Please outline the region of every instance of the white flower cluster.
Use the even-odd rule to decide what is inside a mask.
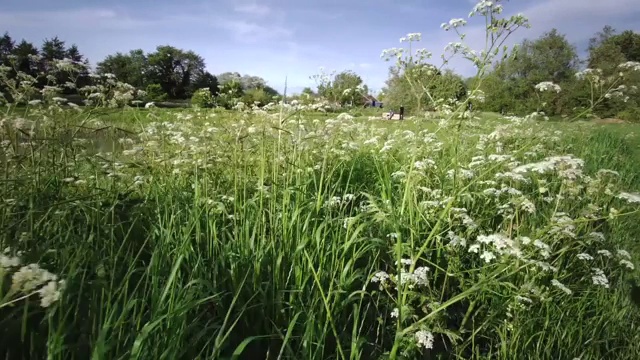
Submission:
[[[620,69],[632,71],[640,71],[640,62],[632,61],[628,61],[623,63],[618,66]]]
[[[464,26],[467,24],[467,21],[461,18],[453,18],[455,19],[451,19],[448,23],[442,23],[440,27],[446,31],[448,31],[452,28],[456,28]]]
[[[402,43],[403,42],[407,42],[420,41],[422,36],[422,34],[420,33],[410,33],[405,36],[406,37],[402,37],[398,40]]]
[[[430,272],[430,268],[423,266],[410,270],[413,261],[409,259],[401,259],[402,269],[398,275],[391,275],[383,271],[376,272],[370,281],[373,283],[379,283],[381,288],[388,285],[392,282],[397,290],[398,285],[406,285],[410,290],[418,286],[424,286],[428,284],[428,273]]]
[[[40,305],[44,308],[48,307],[59,300],[64,287],[64,280],[59,280],[58,276],[42,268],[37,264],[28,264],[20,268],[11,275],[11,285],[9,291],[9,303],[16,301],[14,298],[22,299],[37,293],[40,298]],[[13,256],[9,255],[11,249],[5,249],[4,253],[0,255],[0,277],[3,277],[22,264],[19,256]],[[0,307],[6,304],[0,303]]]
[[[535,85],[535,89],[541,92],[552,91],[558,93],[561,91],[561,87],[558,85],[554,83],[549,81],[544,81],[546,82],[537,83],[539,84]]]

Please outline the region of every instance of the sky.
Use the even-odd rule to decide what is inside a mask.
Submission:
[[[422,40],[418,46],[433,52],[436,66],[447,43],[459,41],[455,34],[441,29],[440,24],[454,18],[466,18],[470,22],[463,28],[466,43],[478,51],[484,47],[484,20],[480,18],[467,18],[476,1],[470,0],[182,0],[68,0],[53,2],[49,0],[0,0],[0,33],[7,31],[15,39],[25,39],[39,46],[44,39],[57,36],[68,44],[76,44],[93,66],[110,54],[139,48],[151,53],[157,45],[170,45],[186,50],[193,50],[205,59],[207,70],[214,74],[230,71],[263,77],[270,86],[282,92],[286,78],[289,92],[298,92],[307,86],[314,88],[316,84],[310,77],[324,67],[326,72],[351,70],[359,74],[372,91],[380,90],[388,76],[389,63],[379,58],[383,49],[401,46],[398,39],[409,33],[422,32]],[[590,38],[607,24],[619,31],[628,30],[640,31],[640,7],[637,0],[512,0],[502,2],[505,16],[522,13],[530,20],[531,29],[520,29],[509,38],[506,44],[515,44],[526,38],[534,39],[553,28],[558,29],[583,54]],[[448,66],[464,77],[474,74],[473,65],[465,59],[453,59]]]

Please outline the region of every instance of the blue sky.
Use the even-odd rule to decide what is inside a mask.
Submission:
[[[328,70],[352,70],[361,75],[373,90],[381,89],[387,76],[389,64],[380,59],[382,49],[401,46],[398,39],[408,33],[421,31],[423,38],[420,46],[432,51],[437,60],[447,43],[457,40],[454,34],[440,30],[440,24],[452,18],[466,18],[475,0],[259,0],[70,0],[53,2],[49,0],[3,0],[0,4],[0,32],[8,31],[15,38],[24,38],[39,45],[43,39],[58,36],[69,44],[76,43],[93,65],[108,55],[118,51],[124,52],[136,48],[152,51],[157,45],[171,45],[184,49],[193,50],[205,58],[208,70],[214,74],[231,71],[261,76],[273,87],[282,90],[287,76],[290,90],[299,91],[305,86],[315,86],[309,76],[316,74],[321,66]],[[536,37],[554,27],[566,35],[571,42],[583,51],[589,38],[607,23],[620,31],[628,29],[640,31],[640,8],[635,0],[513,0],[504,2],[505,15],[522,13],[529,18],[533,28],[520,30],[512,36],[510,43]],[[483,46],[484,33],[480,19],[473,18],[465,29],[467,43],[479,50]],[[453,60],[450,66],[463,75],[471,75],[474,67],[465,60]]]

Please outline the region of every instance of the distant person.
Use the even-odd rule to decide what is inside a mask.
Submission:
[[[391,120],[393,118],[394,114],[395,114],[393,110],[390,110],[388,114],[388,119]]]
[[[404,106],[400,106],[399,111],[399,119],[402,120],[404,119]]]
[[[376,105],[376,101],[374,100],[372,100],[372,107],[375,107]]]

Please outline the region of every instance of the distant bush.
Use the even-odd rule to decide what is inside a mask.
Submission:
[[[214,98],[211,92],[208,88],[204,88],[198,90],[194,92],[193,96],[191,98],[191,102],[192,106],[203,108],[209,108],[213,107],[215,103]]]
[[[617,117],[623,120],[631,122],[635,122],[640,123],[640,108],[635,107],[637,108],[633,108],[622,111],[617,114]]]
[[[145,89],[146,94],[147,92],[147,101],[159,102],[160,101],[165,101],[168,97],[166,93],[159,84],[149,84]]]

